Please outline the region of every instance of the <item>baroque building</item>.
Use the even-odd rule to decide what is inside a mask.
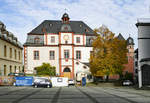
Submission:
[[[70,78],[82,77],[81,76],[82,74],[86,76],[87,78],[91,77],[89,69],[89,62],[90,54],[92,51],[92,44],[91,46],[92,41],[95,36],[94,31],[86,24],[82,21],[70,21],[69,15],[66,13],[64,13],[61,19],[63,20],[45,20],[39,25],[30,32],[27,35],[27,39],[25,43],[24,44],[24,65],[25,73],[29,74],[33,74],[36,67],[42,65],[42,63],[50,63],[51,65],[56,67],[56,72],[58,76],[62,76]]]
[[[22,66],[23,68],[22,59],[22,53],[23,47],[16,37],[10,32],[6,30],[6,25],[5,27],[4,23],[0,22],[0,75],[5,76],[7,76],[9,73],[22,72]]]

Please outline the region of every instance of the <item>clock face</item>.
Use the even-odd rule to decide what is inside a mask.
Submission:
[[[129,39],[129,43],[132,43],[132,41],[133,40]]]
[[[64,40],[68,40],[69,38],[69,36],[67,35],[65,35],[63,36]]]

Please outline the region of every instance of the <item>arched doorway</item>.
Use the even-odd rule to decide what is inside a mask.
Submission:
[[[150,65],[144,64],[142,67],[142,84],[145,85],[150,85]]]
[[[63,73],[64,71],[64,77],[68,77],[70,80],[71,76],[71,71],[69,67],[65,67],[67,68],[64,68]]]

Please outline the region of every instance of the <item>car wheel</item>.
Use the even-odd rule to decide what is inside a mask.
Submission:
[[[39,86],[35,85],[33,86],[36,88]]]

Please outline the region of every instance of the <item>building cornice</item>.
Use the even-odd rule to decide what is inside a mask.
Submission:
[[[22,64],[22,62],[12,60],[3,58],[0,57],[0,60],[9,61],[9,62],[13,62],[17,63]]]
[[[69,44],[61,44],[57,45],[24,45],[24,47],[59,47],[59,45],[64,46],[68,46],[81,47],[91,47],[93,46],[81,45]]]
[[[136,23],[135,25],[138,27],[139,26],[150,26],[150,23]]]

